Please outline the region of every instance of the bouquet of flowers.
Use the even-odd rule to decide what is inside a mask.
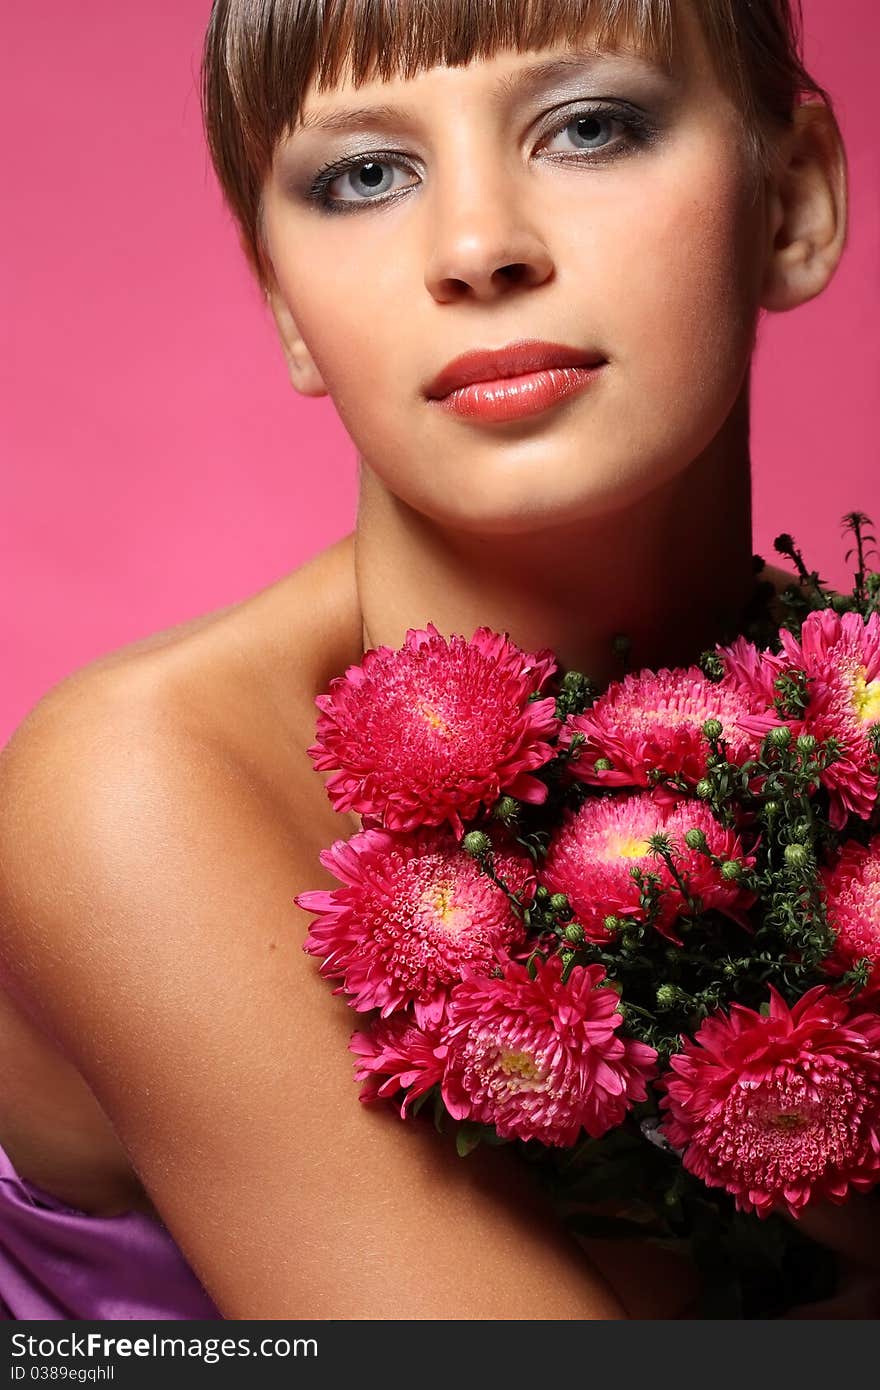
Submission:
[[[851,594],[831,594],[786,535],[774,545],[797,564],[798,580],[781,594],[782,626],[766,614],[686,668],[628,671],[599,692],[584,673],[560,670],[551,649],[529,654],[489,627],[446,640],[434,626],[408,630],[403,648],[375,647],[318,696],[317,740],[308,751],[337,811],[359,813],[363,829],[323,850],[319,859],[341,886],[295,896],[314,917],[304,948],[362,1018],[350,1041],[363,1102],[392,1102],[405,1120],[424,1112],[440,1131],[453,1124],[463,1158],[479,1143],[514,1144],[562,1201],[572,1230],[593,1236],[631,1235],[688,1248],[704,1272],[704,1315],[767,1316],[834,1287],[827,1252],[799,1232],[797,1219],[810,1202],[840,1203],[880,1182],[880,576],[865,567],[868,517],[856,511],[843,519],[855,537],[858,568]]]

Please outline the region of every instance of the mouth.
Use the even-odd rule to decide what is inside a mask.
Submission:
[[[521,340],[496,349],[478,349],[459,356],[447,364],[425,387],[424,393],[429,400],[441,400],[458,389],[480,383],[487,383],[549,370],[555,368],[588,368],[601,366],[608,360],[601,351],[595,348],[583,348],[538,340]]]

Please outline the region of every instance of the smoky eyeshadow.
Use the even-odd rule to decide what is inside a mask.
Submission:
[[[291,195],[305,195],[322,163],[371,152],[366,142],[379,142],[386,153],[396,149],[401,155],[411,153],[411,141],[424,139],[424,126],[416,109],[396,111],[378,104],[368,108],[350,108],[341,114],[352,120],[352,128],[339,130],[304,129],[299,125],[281,141],[273,163],[273,173],[282,192]],[[671,120],[682,93],[683,81],[680,75],[666,72],[649,63],[614,58],[590,66],[582,62],[531,92],[519,119],[535,121],[552,107],[580,101],[627,104],[661,126]],[[504,97],[513,117],[513,102],[517,100],[517,93]]]

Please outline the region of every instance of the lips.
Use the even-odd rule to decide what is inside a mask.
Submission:
[[[608,360],[598,349],[573,347],[568,345],[536,340],[521,340],[498,349],[478,350],[466,353],[449,362],[424,390],[428,399],[441,399],[456,389],[480,382],[492,381],[557,367],[596,366]]]

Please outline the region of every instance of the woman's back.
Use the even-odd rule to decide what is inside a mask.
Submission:
[[[464,1160],[426,1124],[404,1125],[387,1109],[359,1105],[347,1048],[352,1012],[331,995],[301,948],[309,920],[291,901],[302,888],[334,884],[317,863],[320,847],[358,827],[333,813],[304,750],[314,734],[314,695],[361,652],[350,536],[246,603],[116,653],[64,683],[43,700],[0,759],[4,812],[0,829],[0,952],[10,992],[0,1022],[5,1042],[0,1139],[16,1175],[95,1218],[137,1211],[164,1223],[224,1317],[415,1318],[617,1317],[624,1309],[532,1190],[530,1179],[504,1150],[479,1150]],[[674,1317],[693,1288],[662,1259],[655,1279],[647,1279],[645,1255],[613,1252],[614,1278],[633,1285],[630,1313]]]

